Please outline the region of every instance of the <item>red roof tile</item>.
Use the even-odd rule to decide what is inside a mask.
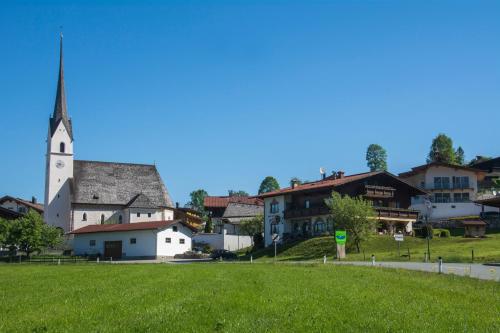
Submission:
[[[170,220],[168,221],[140,222],[136,223],[118,224],[105,224],[89,225],[73,231],[69,234],[84,234],[88,233],[111,232],[130,231],[147,230],[162,229],[174,224],[178,223],[183,225],[187,227],[193,231],[197,231],[194,227],[182,221],[178,220]]]
[[[261,198],[251,196],[247,197],[235,196],[208,196],[204,198],[204,206],[212,208],[225,208],[230,203],[238,203],[254,205],[263,205],[263,202]]]

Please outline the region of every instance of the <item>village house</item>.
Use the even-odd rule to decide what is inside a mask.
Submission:
[[[431,163],[415,167],[410,171],[402,173],[399,176],[410,184],[419,187],[428,193],[412,198],[411,208],[419,211],[423,219],[427,218],[431,222],[443,222],[450,218],[479,216],[482,211],[488,211],[493,209],[487,206],[481,206],[473,201],[476,200],[478,191],[478,183],[484,180],[486,172],[479,169],[462,166],[443,163]]]
[[[113,252],[115,258],[130,256],[138,257],[154,255],[151,251],[159,241],[157,237],[170,238],[165,236],[174,220],[174,207],[166,187],[155,165],[79,160],[74,159],[74,135],[71,120],[68,116],[64,80],[62,35],[61,37],[59,71],[55,104],[53,114],[49,121],[47,142],[44,220],[48,224],[59,228],[69,235],[70,244],[74,240],[77,252],[87,252],[89,244],[83,243],[96,243],[95,248],[101,253]],[[162,248],[158,244],[156,256],[179,254],[191,249],[191,232],[186,232],[182,239],[182,246],[162,240]],[[152,233],[152,229],[157,236],[142,237],[146,233]],[[141,246],[133,246],[132,239],[141,242]],[[90,233],[98,238],[88,240]]]
[[[38,203],[35,197],[30,200],[26,200],[6,195],[0,199],[0,208],[2,208],[18,214],[20,216],[27,213],[31,209],[43,215],[44,210],[43,205]]]
[[[418,212],[410,209],[411,197],[426,194],[422,190],[385,171],[376,171],[346,176],[343,172],[338,172],[330,176],[317,181],[300,184],[295,182],[289,187],[260,195],[264,202],[264,230],[265,246],[273,244],[273,238],[277,236],[281,243],[293,239],[322,235],[333,231],[334,222],[330,217],[330,211],[325,202],[331,195],[333,190],[343,195],[360,196],[373,202],[376,218],[380,222],[378,231],[392,234],[396,232],[412,233],[412,224],[417,220]]]
[[[245,196],[207,196],[204,200],[204,208],[208,213],[215,230],[211,233],[199,233],[193,239],[194,243],[207,244],[216,249],[224,249],[232,251],[251,246],[253,243],[253,237],[243,232],[240,227],[240,223],[244,220],[253,218],[259,215],[263,215],[264,210],[263,206],[263,202],[260,198]]]

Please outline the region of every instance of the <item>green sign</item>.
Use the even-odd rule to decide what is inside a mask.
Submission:
[[[347,238],[347,234],[345,230],[337,230],[335,233],[335,240],[337,244],[342,244],[340,245],[346,244]]]

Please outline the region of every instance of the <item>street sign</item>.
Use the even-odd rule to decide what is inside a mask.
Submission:
[[[341,245],[346,244],[347,239],[347,235],[345,230],[338,230],[336,231],[335,232],[335,239],[336,243]]]
[[[404,237],[403,234],[401,234],[397,233],[399,234],[394,234],[394,239],[399,242],[400,242],[404,241]]]

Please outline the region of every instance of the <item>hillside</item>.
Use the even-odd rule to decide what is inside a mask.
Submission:
[[[435,261],[440,255],[446,262],[472,262],[472,250],[474,250],[474,262],[500,262],[500,233],[487,235],[485,239],[477,239],[465,238],[458,236],[446,238],[433,238],[430,242],[431,260]],[[376,255],[376,260],[387,261],[423,261],[427,247],[427,243],[425,239],[413,237],[406,237],[402,243],[399,257],[396,240],[389,236],[380,236],[376,235],[362,245],[362,252],[348,251],[346,260],[369,260],[372,254]],[[278,260],[308,260],[321,259],[325,254],[330,258],[335,255],[335,245],[333,237],[317,237],[281,246],[278,246]],[[253,252],[254,259],[263,260],[272,260],[274,255],[274,248],[269,248]],[[407,257],[410,252],[410,258]]]

